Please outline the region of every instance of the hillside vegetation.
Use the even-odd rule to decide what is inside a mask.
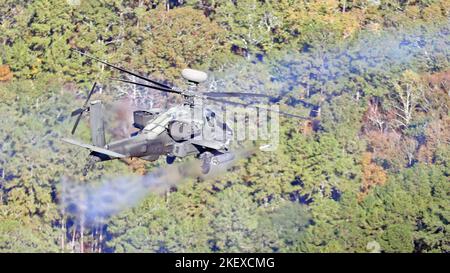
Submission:
[[[449,185],[450,131],[450,0],[422,0],[412,1],[382,0],[249,0],[227,1],[199,0],[172,1],[144,0],[81,0],[77,1],[49,0],[28,1],[0,0],[0,252],[378,252],[450,252],[450,189]],[[136,174],[151,174],[156,168],[165,166],[165,159],[152,163],[134,160],[127,164],[119,161],[107,162],[84,177],[81,173],[89,152],[62,143],[60,139],[69,135],[73,121],[69,113],[82,105],[88,90],[94,81],[101,83],[102,89],[94,96],[112,104],[131,100],[131,104],[164,106],[167,99],[173,105],[178,99],[108,81],[115,72],[71,52],[73,47],[172,85],[184,86],[179,70],[188,67],[209,71],[210,78],[203,88],[214,88],[218,91],[238,91],[280,95],[281,110],[303,115],[314,115],[314,123],[280,117],[280,144],[276,152],[260,152],[240,160],[227,172],[206,180],[192,177],[162,193],[150,193],[133,206],[92,223],[85,223],[61,206],[65,183],[100,185],[105,179]],[[117,112],[109,123],[109,138],[123,137],[129,131]],[[83,122],[76,137],[89,142],[89,126]]]

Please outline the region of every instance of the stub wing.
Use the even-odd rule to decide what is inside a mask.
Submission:
[[[112,158],[125,158],[126,156],[122,154],[99,147],[93,145],[82,143],[72,139],[63,138],[62,141],[63,141],[70,144],[85,148],[90,150],[101,154],[106,155]]]
[[[195,139],[190,140],[191,143],[198,146],[206,147],[211,148],[217,150],[221,150],[226,148],[226,145],[223,143],[217,141],[200,139],[197,139],[193,138]]]

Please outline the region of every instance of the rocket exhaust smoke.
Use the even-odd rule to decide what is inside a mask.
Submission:
[[[222,71],[214,73],[209,83],[209,88],[213,91],[233,91],[250,92],[281,96],[290,94],[307,99],[313,98],[315,94],[334,97],[353,90],[358,83],[358,77],[382,77],[389,74],[398,74],[403,70],[408,69],[432,72],[441,68],[428,65],[432,63],[443,63],[450,58],[449,51],[444,49],[449,47],[450,20],[445,23],[437,25],[424,25],[403,29],[390,29],[378,31],[365,31],[356,37],[337,45],[328,45],[300,48],[272,56],[266,55],[257,60],[250,62],[233,63]],[[316,99],[307,103],[316,104],[318,99]]]
[[[135,206],[146,197],[150,194],[163,194],[172,187],[179,185],[189,178],[213,178],[223,173],[239,159],[250,155],[257,151],[255,149],[248,149],[235,154],[235,159],[227,163],[212,167],[210,172],[206,176],[201,173],[201,160],[196,160],[160,167],[148,174],[143,176],[126,176],[110,179],[105,179],[99,184],[86,183],[80,184],[65,178],[62,179],[61,197],[60,202],[61,209],[64,213],[73,217],[80,224],[89,226],[103,221],[110,217]]]
[[[158,168],[151,173],[144,176],[126,176],[110,179],[103,180],[98,186],[90,183],[80,184],[70,181],[64,177],[62,181],[61,200],[60,204],[63,212],[74,217],[81,223],[89,225],[99,222],[126,209],[130,208],[136,205],[150,193],[161,194],[168,190],[172,187],[181,183],[189,177],[195,177],[200,176],[200,161],[195,161],[177,164]]]

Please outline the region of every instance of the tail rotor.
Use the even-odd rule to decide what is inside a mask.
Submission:
[[[77,109],[71,113],[71,116],[77,116],[74,126],[71,132],[72,136],[74,134],[82,117],[83,113],[89,111],[89,106],[88,106],[90,98],[95,91],[97,84],[95,81],[94,84],[89,92],[85,102],[82,107],[82,108]]]

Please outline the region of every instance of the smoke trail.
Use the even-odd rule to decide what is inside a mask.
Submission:
[[[180,164],[176,164],[158,168],[153,172],[144,176],[125,176],[112,179],[105,179],[99,185],[87,184],[79,184],[71,181],[66,178],[62,179],[61,201],[60,204],[62,209],[65,213],[74,217],[80,223],[88,225],[101,222],[111,216],[131,207],[135,206],[150,193],[161,194],[168,190],[172,187],[181,183],[189,177],[195,177],[200,176],[200,165],[199,161],[194,161]]]
[[[118,100],[111,103],[106,107],[104,108],[105,126],[113,138],[119,138],[117,139],[128,137],[137,130],[133,125],[133,111],[140,110],[134,104],[132,98],[122,98]]]
[[[250,149],[243,149],[235,154],[235,159],[227,163],[212,167],[209,173],[206,175],[201,174],[201,160],[196,160],[160,167],[145,176],[124,176],[112,179],[105,179],[98,185],[90,184],[81,184],[73,182],[66,178],[62,179],[61,195],[60,204],[62,211],[66,214],[74,217],[77,222],[85,226],[101,223],[108,218],[136,205],[151,193],[156,194],[162,194],[172,187],[179,185],[189,178],[213,178],[223,173],[239,159],[247,157],[256,152],[255,148]]]
[[[383,88],[382,79],[399,73],[407,69],[411,69],[420,72],[428,72],[432,73],[448,67],[450,60],[450,20],[438,25],[422,25],[406,29],[398,30],[390,29],[376,32],[370,31],[364,31],[353,39],[338,45],[331,44],[312,47],[307,45],[302,48],[273,56],[264,56],[263,60],[257,60],[232,65],[222,71],[214,73],[209,82],[209,87],[218,91],[242,91],[282,96],[290,94],[303,98],[310,98],[314,104],[321,100],[314,94],[319,94],[325,97],[334,97],[346,92],[362,92],[369,89],[364,86],[358,86],[361,77],[372,82],[380,79],[380,86],[371,86],[372,89]]]

